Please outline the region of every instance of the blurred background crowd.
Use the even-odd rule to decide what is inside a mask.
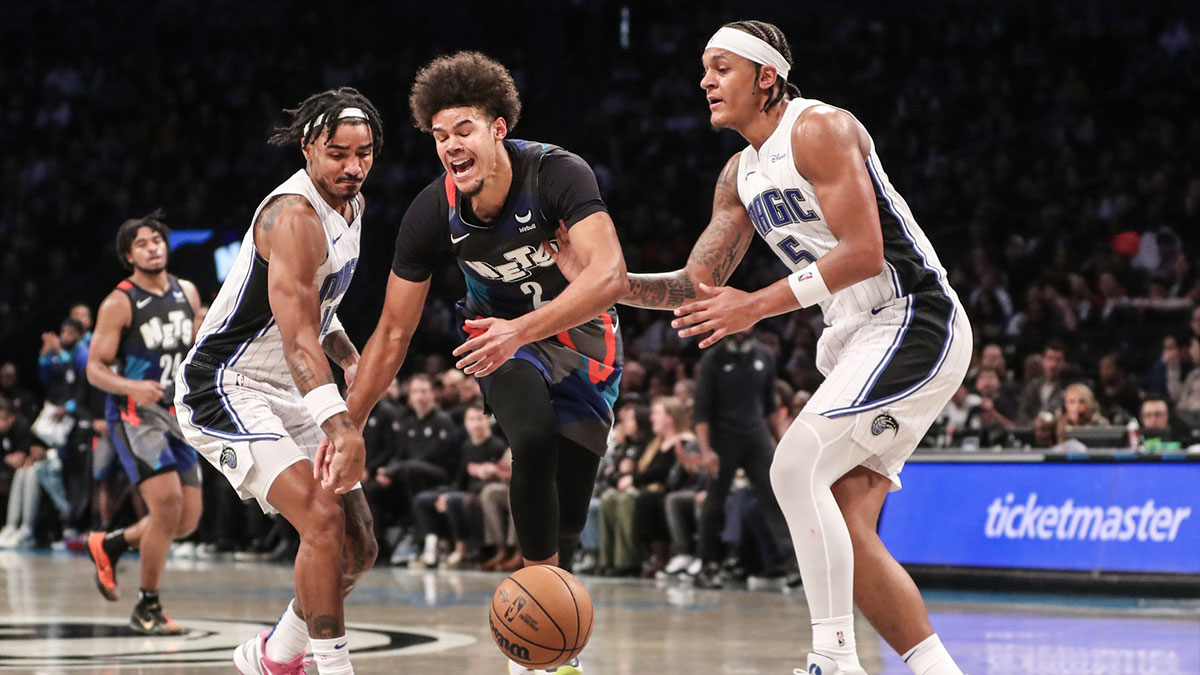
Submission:
[[[801,8],[749,1],[734,14],[683,3],[560,2],[509,8],[436,7],[368,0],[347,8],[308,9],[281,2],[113,3],[47,1],[0,9],[0,133],[7,147],[0,164],[0,430],[5,458],[0,475],[9,526],[0,546],[41,542],[133,517],[138,507],[118,468],[104,463],[102,399],[82,378],[93,309],[124,274],[111,249],[118,224],[162,206],[178,236],[169,268],[196,283],[207,301],[220,286],[213,251],[241,238],[260,198],[300,165],[300,153],[264,144],[286,108],[319,89],[352,84],[370,97],[384,116],[386,144],[364,189],[369,201],[359,268],[339,317],[361,347],[378,317],[396,229],[412,197],[440,173],[431,142],[409,124],[406,94],[416,69],[435,55],[470,45],[501,60],[514,72],[525,108],[513,136],[560,144],[585,158],[595,169],[633,272],[680,268],[711,210],[711,188],[726,158],[745,143],[735,134],[710,130],[699,85],[699,55],[711,31],[729,19],[760,18],[778,23],[789,36],[796,65],[791,78],[806,95],[848,108],[870,129],[889,175],[932,240],[974,324],[975,366],[925,443],[934,451],[1125,446],[1150,451],[1188,447],[1200,422],[1200,134],[1200,8],[1188,2],[943,2],[929,5],[881,0]],[[719,583],[718,564],[769,575],[788,574],[786,544],[774,524],[770,492],[754,489],[755,456],[731,460],[697,444],[691,430],[698,421],[719,430],[723,387],[693,340],[678,340],[663,313],[620,307],[626,354],[618,421],[595,498],[582,564],[619,573],[687,573]],[[478,404],[478,385],[449,367],[462,274],[451,264],[438,276],[401,379],[372,417],[367,487],[389,556],[396,563],[512,566],[517,553],[506,514],[504,442]],[[749,337],[714,347],[710,358],[770,376],[752,433],[777,436],[821,381],[813,356],[823,323],[814,310],[763,321]],[[208,474],[205,519],[190,548],[288,557],[292,535],[240,503],[217,475]],[[752,290],[784,273],[768,248],[754,243],[730,284]],[[713,493],[724,505],[703,507]]]

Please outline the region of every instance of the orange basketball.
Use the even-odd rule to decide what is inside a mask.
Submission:
[[[520,569],[502,582],[493,596],[489,614],[489,622],[494,640],[507,657],[527,668],[536,669],[553,669],[577,656],[587,643],[592,631],[594,614],[589,593],[579,580],[569,572],[552,566],[538,565]]]

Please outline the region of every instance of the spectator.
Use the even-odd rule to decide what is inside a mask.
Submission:
[[[36,399],[30,391],[20,385],[17,367],[11,362],[4,362],[0,367],[0,398],[4,398],[15,406],[20,416],[27,420],[33,419],[38,411]]]
[[[503,440],[493,435],[491,423],[482,403],[474,403],[465,410],[464,420],[467,437],[463,442],[459,455],[461,463],[453,482],[448,489],[427,490],[418,494],[414,502],[414,510],[417,522],[417,540],[424,538],[426,545],[421,561],[427,568],[437,564],[437,548],[440,532],[446,531],[455,546],[443,563],[446,568],[457,569],[469,563],[471,545],[481,538],[483,525],[480,498],[484,485],[499,479],[500,473],[499,462],[508,449]]]
[[[1055,411],[1062,407],[1062,400],[1064,389],[1064,375],[1067,365],[1065,344],[1058,340],[1052,340],[1046,344],[1042,352],[1041,361],[1042,375],[1036,378],[1027,379],[1018,405],[1017,418],[1018,423],[1031,423],[1040,411]]]
[[[1179,440],[1178,436],[1172,425],[1169,402],[1165,397],[1151,395],[1142,404],[1140,412],[1141,432],[1144,446],[1149,451],[1161,447],[1162,443]]]
[[[1069,429],[1078,427],[1101,426],[1109,426],[1109,421],[1097,411],[1095,399],[1091,390],[1086,384],[1076,383],[1067,387],[1064,393],[1064,405],[1057,419],[1057,442],[1061,443],[1066,440]]]
[[[1110,353],[1100,359],[1098,373],[1098,387],[1095,395],[1098,412],[1116,424],[1123,424],[1137,413],[1141,403],[1141,397],[1122,366],[1117,355]]]
[[[1190,337],[1189,348],[1189,357],[1193,366],[1184,381],[1180,389],[1176,407],[1178,411],[1192,413],[1200,413],[1200,335],[1194,335]]]
[[[506,452],[496,464],[496,472],[495,479],[486,483],[480,494],[481,507],[484,523],[484,543],[495,547],[495,555],[478,566],[480,570],[515,571],[523,566],[524,560],[518,545],[515,527],[512,518],[509,499],[511,476],[511,452]],[[597,541],[591,550],[598,550],[599,546]]]
[[[42,488],[50,496],[59,513],[61,527],[67,527],[69,508],[61,478],[61,464],[49,452],[45,443],[31,433],[28,425],[18,419],[16,407],[7,401],[0,400],[0,447],[4,452],[4,464],[12,471],[5,525],[0,534],[0,548],[13,548],[33,545]]]
[[[1177,339],[1174,335],[1167,335],[1162,340],[1162,348],[1160,357],[1150,367],[1146,374],[1144,387],[1147,393],[1166,397],[1172,401],[1177,400],[1182,391],[1183,382],[1188,374],[1191,365],[1185,359]]]
[[[35,433],[53,447],[62,447],[74,425],[73,417],[76,411],[76,400],[83,379],[79,353],[84,353],[83,361],[86,365],[86,351],[80,343],[84,333],[83,325],[75,319],[67,318],[62,323],[60,333],[47,332],[42,335],[42,347],[39,357],[39,378],[46,391],[46,401],[33,426]]]
[[[1002,432],[1013,428],[1015,424],[1012,420],[1015,410],[1015,404],[1005,398],[1001,389],[999,373],[991,368],[980,368],[975,377],[975,388],[979,402],[968,412],[964,428],[983,435],[982,443],[990,445],[994,444]]]
[[[408,385],[408,400],[411,411],[401,423],[400,442],[396,451],[387,464],[378,468],[372,485],[367,486],[367,498],[380,529],[385,530],[391,525],[411,520],[413,501],[416,495],[425,489],[448,484],[458,464],[458,431],[450,417],[436,407],[431,377],[423,372],[410,378]],[[392,564],[406,564],[416,558],[418,551],[415,533],[410,532],[396,548],[391,558]]]

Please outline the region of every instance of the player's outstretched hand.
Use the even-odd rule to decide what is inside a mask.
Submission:
[[[481,377],[489,375],[515,354],[516,350],[523,344],[516,325],[512,321],[496,318],[466,320],[464,327],[471,338],[454,350],[453,355],[461,358],[455,365],[466,374]]]
[[[699,346],[705,348],[711,346],[727,335],[747,330],[758,320],[747,310],[750,294],[740,290],[725,286],[714,287],[701,283],[699,289],[712,297],[681,306],[674,311],[677,318],[672,321],[672,327],[678,330],[679,337],[683,338],[706,333],[712,333],[700,341]]]
[[[365,468],[365,446],[361,433],[356,429],[346,429],[326,438],[328,446],[322,453],[321,448],[325,446],[325,441],[319,448],[314,470],[320,471],[322,487],[339,495],[347,493],[359,481]]]
[[[573,282],[583,270],[583,264],[576,255],[570,241],[569,230],[561,219],[556,230],[556,245],[549,241],[543,242],[542,247],[549,253],[556,263],[560,271],[568,282]]]

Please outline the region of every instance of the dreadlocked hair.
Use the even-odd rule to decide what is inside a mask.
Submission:
[[[792,54],[784,33],[775,25],[767,22],[752,20],[729,22],[722,27],[738,29],[762,40],[775,49],[783,56],[790,68],[793,64]],[[771,89],[768,97],[762,108],[764,112],[787,99],[801,97],[801,92],[797,86],[790,83],[780,74]],[[756,80],[761,71],[762,65],[755,63]]]
[[[115,247],[118,259],[126,269],[132,271],[133,267],[126,257],[131,251],[138,232],[143,227],[147,227],[161,236],[169,248],[169,239],[170,229],[165,223],[165,212],[159,208],[151,213],[140,218],[125,220],[118,230]]]
[[[454,54],[436,58],[418,72],[409,97],[410,108],[415,126],[424,133],[431,130],[433,116],[443,110],[459,107],[479,107],[493,119],[504,118],[510,130],[515,128],[520,116],[521,104],[518,92],[510,72],[503,65],[479,52],[461,51]]]
[[[286,146],[298,143],[307,145],[319,138],[324,131],[328,131],[328,138],[332,138],[341,124],[368,124],[371,130],[373,152],[378,153],[383,145],[383,130],[380,115],[369,99],[352,87],[341,87],[310,96],[293,109],[283,110],[292,117],[289,126],[277,128],[267,141],[274,145]],[[346,108],[359,108],[367,117],[366,121],[358,117],[341,118],[337,116]]]

